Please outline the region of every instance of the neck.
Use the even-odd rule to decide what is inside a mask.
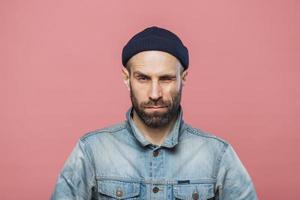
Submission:
[[[155,145],[156,145],[160,146],[171,131],[176,121],[177,117],[174,117],[166,126],[157,128],[152,128],[146,125],[140,118],[137,114],[133,108],[133,120],[135,124],[140,131],[149,142]]]

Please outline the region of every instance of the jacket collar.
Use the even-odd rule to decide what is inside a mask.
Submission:
[[[183,111],[181,106],[180,105],[178,113],[179,111],[176,121],[173,127],[170,132],[161,146],[164,147],[171,148],[175,146],[178,142],[179,136],[182,131],[183,125],[184,124],[183,117]],[[151,144],[143,135],[137,127],[134,122],[132,118],[133,107],[130,107],[126,113],[127,124],[127,128],[139,142],[144,147]]]

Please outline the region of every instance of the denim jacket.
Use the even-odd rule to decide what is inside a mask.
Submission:
[[[192,127],[184,122],[182,118],[183,113],[181,106],[179,114],[172,130],[162,145],[156,146],[147,141],[134,124],[131,116],[132,108],[127,111],[125,122],[88,133],[80,138],[60,173],[51,199],[56,200],[74,200],[119,199],[166,200],[177,199],[194,199],[205,200],[209,199],[230,200],[257,200],[255,189],[250,177],[230,144],[210,134]]]

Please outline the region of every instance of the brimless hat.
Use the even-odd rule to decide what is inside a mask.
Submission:
[[[122,51],[122,63],[124,67],[125,67],[129,59],[136,54],[143,51],[154,50],[162,51],[169,53],[177,58],[181,63],[185,71],[189,65],[189,59],[188,50],[183,44],[179,37],[175,34],[168,30],[154,26],[145,29],[132,37],[124,47]]]

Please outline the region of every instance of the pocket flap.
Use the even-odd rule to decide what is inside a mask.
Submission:
[[[138,183],[128,182],[113,180],[99,180],[98,183],[98,191],[102,194],[118,199],[121,199],[134,197],[139,195],[140,191],[140,184]]]
[[[178,185],[174,185],[173,192],[174,192],[174,196],[179,199],[192,199],[205,200],[214,197],[214,185],[212,184],[180,184]]]

